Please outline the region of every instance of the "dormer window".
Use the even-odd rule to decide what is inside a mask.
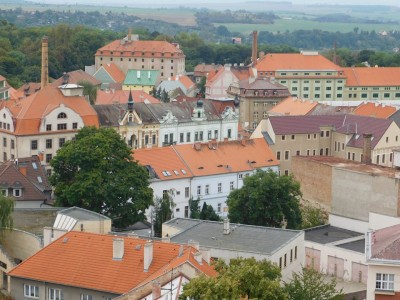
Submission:
[[[63,112],[62,112],[58,114],[57,118],[59,119],[63,119],[67,118],[67,115]]]
[[[14,189],[13,190],[13,196],[16,197],[21,197],[21,189],[17,188],[16,188]]]

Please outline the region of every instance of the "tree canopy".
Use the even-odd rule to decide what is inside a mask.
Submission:
[[[12,198],[5,196],[4,195],[0,193],[0,227],[5,228],[10,228],[10,230],[13,226],[12,212],[14,211],[15,202]]]
[[[284,284],[284,289],[288,294],[290,300],[308,300],[312,299],[325,300],[339,300],[343,298],[342,295],[343,295],[342,290],[337,291],[336,286],[336,281],[334,277],[327,279],[320,273],[312,269],[308,269],[304,268],[300,273],[294,273],[291,281]]]
[[[232,222],[245,224],[262,226],[281,227],[286,222],[288,228],[295,229],[301,226],[302,217],[300,207],[300,201],[301,197],[300,184],[291,176],[278,176],[275,172],[258,170],[254,175],[244,178],[244,184],[242,188],[232,191],[229,195],[227,201],[229,209],[229,218]]]
[[[154,236],[159,237],[161,237],[162,233],[162,224],[167,221],[171,219],[173,216],[173,210],[175,206],[175,204],[172,197],[169,192],[162,198],[157,198],[154,200],[154,204],[152,216],[152,220],[151,220],[154,227]]]
[[[106,128],[85,127],[78,132],[75,139],[65,143],[51,162],[53,169],[53,174],[49,179],[54,188],[57,206],[77,206],[101,213],[111,218],[116,227],[123,227],[145,219],[145,211],[152,202],[153,194],[149,186],[147,170],[140,166],[133,160],[130,149],[114,129]]]
[[[219,274],[215,277],[207,277],[203,275],[193,279],[183,287],[183,292],[179,299],[187,299],[187,297],[194,300],[207,299],[238,299],[242,298],[251,299],[262,299],[279,300],[288,299],[286,294],[280,285],[281,272],[279,268],[267,260],[257,261],[253,258],[239,258],[235,259],[231,259],[229,266],[223,261],[217,261],[216,268]]]

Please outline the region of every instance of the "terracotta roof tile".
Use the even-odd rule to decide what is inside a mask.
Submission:
[[[248,171],[257,168],[280,165],[266,141],[262,138],[243,141],[243,146],[241,141],[219,142],[214,144],[201,144],[199,151],[192,145],[177,145],[173,146],[179,155],[189,168],[194,176],[205,176],[209,175]]]
[[[148,271],[144,272],[143,258],[144,254],[144,246],[147,241],[130,237],[121,237],[124,241],[124,257],[120,260],[113,260],[113,240],[116,236],[71,231],[38,252],[7,273],[11,276],[25,278],[94,290],[106,291],[111,293],[122,294],[145,282],[155,274],[168,265],[172,268],[174,260],[179,260],[178,256],[180,245],[153,241],[153,259]],[[195,261],[189,260],[200,270],[209,275],[215,274],[211,267],[207,265],[203,267]],[[183,256],[193,252],[193,248],[185,246]]]
[[[118,83],[122,83],[123,82],[125,78],[125,74],[118,68],[116,64],[113,63],[103,64],[102,66],[107,73]]]
[[[318,102],[315,102],[301,99],[294,97],[289,97],[284,100],[280,102],[275,106],[271,109],[270,109],[268,113],[272,116],[275,115],[306,115],[312,111],[318,104]]]
[[[343,68],[344,73],[347,78],[346,83],[347,86],[399,86],[400,68],[398,67],[376,67],[372,68],[362,67],[356,67],[352,68]]]
[[[319,55],[306,55],[299,53],[268,53],[257,63],[256,68],[259,71],[293,70],[341,70],[342,68],[338,66],[323,56],[318,54]]]
[[[218,65],[212,64],[198,64],[194,69],[194,76],[206,76],[207,74],[208,73],[212,71],[216,71],[223,67],[222,65],[216,64]]]
[[[86,81],[91,83],[96,86],[100,86],[101,82],[89,74],[85,72],[82,70],[76,70],[67,73],[65,74],[69,75],[68,82],[70,84],[77,84],[82,81]],[[61,77],[54,81],[49,84],[56,87],[57,87],[64,84],[64,80],[62,75]]]
[[[184,75],[178,75],[177,77],[177,81],[178,80],[188,89],[193,88],[195,84],[194,83],[188,76]]]
[[[147,166],[151,166],[151,167],[157,175],[158,178],[162,180],[170,180],[182,178],[188,178],[192,177],[192,173],[181,159],[173,147],[161,147],[163,148],[142,149],[138,149],[133,151],[133,155],[134,159],[138,161],[140,165]],[[185,173],[184,175],[183,170]]]
[[[165,41],[133,41],[129,42],[121,43],[121,40],[116,40],[97,50],[96,55],[102,55],[101,52],[106,52],[107,54],[111,51],[113,51],[113,56],[125,56],[123,55],[131,56],[131,52],[137,52],[141,55],[144,51],[146,55],[151,56],[150,53],[155,53],[154,57],[160,56],[161,58],[161,53],[179,54],[180,57],[184,56],[182,50],[170,43]],[[121,52],[126,52],[126,54],[121,54]]]
[[[354,111],[353,113],[356,115],[360,115],[373,117],[387,119],[397,111],[397,109],[396,108],[391,106],[387,106],[380,104],[370,102],[368,103],[363,103],[358,106]]]
[[[39,133],[39,128],[41,120],[43,117],[45,112],[49,112],[53,108],[57,107],[63,104],[73,110],[82,117],[85,126],[99,126],[96,112],[86,100],[84,97],[78,96],[72,96],[68,97],[64,96],[60,90],[56,87],[49,85],[42,89],[38,92],[24,99],[17,101],[13,101],[6,104],[17,120],[15,130],[15,134],[20,135],[36,134]]]

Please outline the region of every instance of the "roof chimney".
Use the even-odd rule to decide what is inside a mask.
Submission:
[[[224,225],[223,223],[224,227],[224,235],[229,235],[230,233],[230,223],[228,218],[224,219]]]
[[[258,44],[258,40],[257,42],[258,37],[258,33],[257,31],[253,31],[252,35],[253,35],[252,53],[252,66],[254,67],[257,63]]]
[[[144,245],[144,272],[146,272],[148,271],[153,259],[153,244],[151,240]]]
[[[193,255],[197,262],[201,265],[202,265],[202,253],[198,251],[199,252],[194,253]]]
[[[127,40],[130,41],[131,41],[132,37],[132,32],[130,27],[128,30],[128,35]]]
[[[205,250],[201,250],[203,260],[204,259],[209,265],[211,262],[211,251],[208,249],[203,249]]]
[[[48,37],[44,36],[42,39],[42,56],[41,75],[41,88],[45,87],[48,83]]]
[[[124,253],[124,239],[120,238],[114,238],[113,241],[113,260],[122,260]]]
[[[362,162],[368,165],[372,163],[371,154],[371,150],[372,150],[371,146],[372,134],[368,133],[364,134],[363,135],[364,140],[363,149],[363,155]]]
[[[196,249],[197,250],[199,250],[199,242],[198,242],[194,240],[189,240],[188,242],[188,246],[190,246]]]

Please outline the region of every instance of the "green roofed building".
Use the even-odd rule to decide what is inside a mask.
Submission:
[[[153,87],[157,85],[159,81],[159,71],[155,70],[128,70],[125,79],[123,83],[123,90],[142,90],[148,93],[153,89]]]

